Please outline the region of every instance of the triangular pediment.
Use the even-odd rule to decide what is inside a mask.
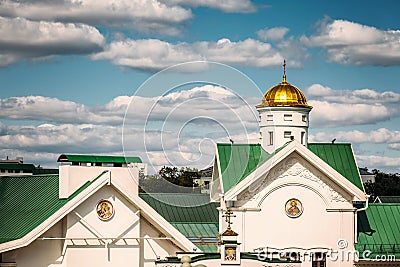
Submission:
[[[265,190],[269,185],[271,190],[278,186],[283,186],[291,184],[299,184],[309,187],[322,197],[327,202],[327,206],[335,206],[331,203],[350,203],[353,201],[366,201],[367,196],[363,191],[347,179],[318,156],[302,145],[294,141],[284,147],[267,160],[261,164],[252,172],[237,184],[227,191],[225,195],[225,200],[235,200],[240,202],[251,201],[253,202],[252,206],[258,205],[267,192]]]
[[[153,227],[168,237],[176,246],[185,251],[191,251],[195,245],[167,221],[142,199],[138,195],[136,191],[131,190],[132,186],[127,186],[127,181],[126,177],[113,176],[107,172],[103,172],[100,176],[90,182],[88,182],[69,198],[59,200],[58,195],[57,180],[59,176],[53,175],[53,183],[48,187],[49,192],[42,192],[36,191],[31,194],[33,199],[39,195],[49,194],[55,204],[51,206],[53,212],[45,216],[39,223],[38,218],[40,214],[36,214],[33,219],[29,222],[25,220],[22,226],[26,228],[26,233],[20,231],[19,236],[17,235],[13,238],[0,243],[0,253],[29,245],[35,240],[64,218],[75,211],[79,207],[83,205],[89,198],[104,188],[110,186],[120,194],[125,199],[125,201],[140,211],[140,215]],[[21,195],[16,195],[13,199],[18,197],[29,201],[29,197]],[[11,222],[15,215],[10,213],[6,222]],[[40,177],[35,177],[31,179],[34,183],[39,183]],[[15,229],[18,225],[14,223],[9,225],[10,229]],[[49,184],[47,176],[43,178],[43,183]],[[17,182],[14,187],[18,187]],[[7,230],[3,227],[3,232]],[[48,200],[47,203],[53,203]],[[9,183],[9,188],[12,186]]]

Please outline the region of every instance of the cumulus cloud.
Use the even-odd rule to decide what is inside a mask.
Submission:
[[[335,90],[329,87],[318,84],[314,84],[306,89],[306,94],[309,98],[317,100],[322,100],[327,101],[333,103],[366,104],[374,104],[378,103],[382,104],[393,103],[400,103],[400,94],[392,91],[378,92],[374,90],[369,89],[347,90]]]
[[[208,85],[204,85],[181,91],[170,93],[164,96],[151,97],[135,96],[119,96],[104,105],[92,107],[70,101],[65,101],[53,98],[38,96],[15,97],[0,99],[0,118],[12,120],[21,120],[44,121],[55,123],[121,125],[125,117],[125,124],[145,125],[146,121],[164,122],[168,121],[172,122],[183,123],[195,118],[205,118],[234,126],[240,126],[239,121],[246,125],[250,124],[256,127],[254,123],[256,119],[254,108],[254,103],[249,104],[244,100],[228,90],[218,86]],[[204,123],[204,120],[197,120],[192,123],[199,124]],[[227,111],[231,116],[226,116]]]
[[[54,55],[77,54],[88,54],[99,51],[102,47],[104,43],[104,38],[96,28],[87,25],[67,23],[67,24],[56,22],[32,21],[22,18],[4,18],[0,17],[0,60],[0,65],[5,66],[23,59],[28,59],[44,57]]]
[[[263,41],[268,40],[277,41],[282,40],[289,30],[288,28],[284,27],[277,27],[273,28],[267,28],[257,31],[257,35],[258,35],[260,39],[265,40]]]
[[[400,103],[400,94],[390,91],[380,92],[370,89],[348,90],[335,90],[329,87],[318,84],[313,84],[305,90],[309,100],[308,102],[314,107],[311,113],[311,123],[312,127],[336,127],[352,125],[375,124],[382,121],[385,121],[398,116],[398,103]]]
[[[0,118],[16,120],[25,120],[46,121],[60,123],[99,123],[120,124],[122,123],[123,113],[118,113],[120,110],[115,102],[120,102],[119,99],[115,99],[104,107],[100,108],[102,114],[97,114],[92,111],[98,108],[91,108],[81,104],[70,101],[63,101],[56,98],[52,98],[40,96],[28,96],[26,97],[15,97],[0,99],[0,108],[2,111],[0,114]],[[105,112],[106,109],[110,112]]]
[[[111,154],[125,151],[130,155],[139,155],[155,166],[170,164],[178,166],[192,166],[203,167],[213,161],[214,149],[213,142],[229,142],[229,138],[239,142],[250,142],[258,140],[258,125],[253,104],[249,104],[228,90],[221,87],[209,85],[195,87],[189,90],[173,92],[164,96],[154,97],[132,96],[119,96],[102,106],[90,107],[78,103],[40,96],[18,97],[8,98],[0,100],[0,118],[9,120],[24,120],[18,124],[24,123],[29,125],[5,125],[0,123],[0,148],[5,151],[15,151],[11,155],[31,155],[41,152],[55,155],[63,153],[106,153]],[[126,116],[125,125],[121,125],[126,110]]]
[[[311,100],[307,102],[314,107],[310,115],[310,119],[311,127],[317,128],[322,127],[336,127],[353,125],[376,124],[377,122],[386,121],[392,118],[394,115],[390,108],[380,104],[373,105],[363,104],[354,104],[332,103],[325,101],[319,101]]]
[[[121,150],[121,144],[120,140],[121,130],[115,127],[111,126],[84,124],[77,125],[67,124],[60,125],[42,124],[36,127],[28,125],[24,126],[7,126],[5,131],[0,135],[0,147],[3,149],[17,149],[30,152],[49,152],[49,151],[61,153],[74,153],[86,151],[91,151],[94,153]]]
[[[0,16],[11,17],[23,17],[32,20],[39,20],[81,23],[98,26],[118,27],[134,29],[144,31],[157,31],[166,34],[176,34],[180,31],[177,27],[192,17],[191,11],[179,6],[169,6],[156,0],[138,0],[134,1],[118,0],[106,1],[86,0],[74,1],[76,0],[54,1],[21,1],[3,0],[0,12]]]
[[[225,12],[230,13],[249,13],[257,11],[256,6],[249,0],[163,0],[163,2],[170,4],[174,4],[187,6],[194,7],[198,7],[202,6],[212,8],[219,9]]]
[[[388,144],[389,146],[394,145],[394,148],[400,144],[400,131],[394,130],[390,130],[386,128],[379,128],[379,129],[368,131],[370,132],[363,132],[358,130],[346,131],[340,131],[332,133],[333,132],[319,132],[314,135],[310,137],[313,142],[326,142],[331,140],[335,137],[338,142],[350,142],[356,144],[366,143],[383,144]]]
[[[400,172],[400,158],[387,157],[383,156],[369,155],[357,155],[356,157],[358,165],[359,166],[371,166],[370,168],[382,170],[388,170],[391,172]]]
[[[344,20],[335,20],[325,19],[320,22],[317,33],[308,37],[303,35],[301,39],[303,43],[311,47],[322,47],[326,49],[330,61],[342,64],[369,65],[386,66],[400,65],[400,30],[381,30],[374,27]]]
[[[204,60],[214,61],[234,65],[264,67],[280,65],[283,61],[283,56],[279,51],[271,46],[271,44],[252,39],[247,39],[242,41],[234,42],[225,38],[214,42],[201,42],[189,43],[183,42],[174,44],[155,39],[148,39],[134,40],[130,39],[114,41],[107,46],[105,50],[92,56],[93,60],[110,60],[116,65],[126,67],[148,70],[159,70],[175,64],[189,61]],[[295,64],[296,59],[293,59],[293,64]]]

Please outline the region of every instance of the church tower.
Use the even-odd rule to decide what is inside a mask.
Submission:
[[[261,145],[268,153],[272,153],[278,148],[282,146],[287,142],[291,140],[296,140],[306,146],[308,138],[309,116],[312,106],[308,105],[305,95],[296,87],[286,81],[286,62],[285,60],[283,65],[284,71],[282,82],[277,85],[270,88],[264,95],[261,104],[257,105],[256,108],[259,113],[259,122],[261,138]]]

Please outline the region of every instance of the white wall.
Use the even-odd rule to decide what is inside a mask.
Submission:
[[[41,236],[45,237],[62,238],[58,240],[37,240],[26,247],[3,253],[3,261],[16,262],[18,267],[57,267],[95,266],[100,267],[111,266],[115,267],[142,266],[153,266],[157,256],[164,258],[182,250],[177,247],[169,240],[160,240],[163,236],[162,231],[148,222],[139,209],[112,186],[105,185],[76,208]],[[103,199],[109,200],[115,208],[115,215],[108,221],[103,221],[98,218],[96,211],[96,204]],[[109,242],[107,248],[104,242]],[[101,238],[101,241],[94,238]],[[115,238],[119,239],[113,242]]]
[[[52,266],[50,267],[62,266],[62,256],[63,240],[36,240],[29,245],[29,246],[14,250],[3,253],[3,262],[16,262],[18,267],[33,267]],[[48,237],[63,237],[63,223],[64,222],[60,221],[47,231],[43,236]]]
[[[136,163],[129,167],[112,167],[90,166],[60,165],[59,170],[59,194],[60,198],[67,198],[84,184],[88,181],[92,181],[93,180],[100,175],[105,171],[109,171],[105,175],[111,177],[111,179],[114,177],[121,177],[125,180],[127,185],[130,185],[126,189],[133,193],[137,192],[139,177],[139,171],[144,168],[146,164]]]
[[[307,144],[308,140],[309,114],[310,110],[311,109],[303,107],[263,107],[258,109],[260,120],[259,122],[261,138],[261,146],[269,153],[271,153],[286,143],[291,140],[290,136],[285,138],[284,134],[286,131],[291,132],[291,136],[300,143]],[[273,132],[273,141],[272,146],[270,143],[270,132]],[[285,115],[290,115],[290,121],[287,116],[285,120]],[[302,141],[302,131],[305,134]],[[305,120],[303,122],[303,116],[305,116]]]
[[[354,214],[350,196],[332,181],[297,155],[292,155],[272,169],[255,190],[251,192],[245,192],[238,196],[237,207],[233,210],[236,217],[232,218],[233,224],[231,228],[239,234],[238,241],[242,243],[241,251],[252,251],[258,248],[267,248],[286,249],[291,247],[309,250],[315,247],[315,251],[325,251],[330,248],[339,250],[337,243],[339,239],[346,240],[350,247],[346,249],[351,251],[354,240]],[[285,203],[292,198],[296,198],[301,201],[304,208],[303,214],[297,218],[289,218],[285,212]],[[328,261],[328,266],[353,266],[352,261],[332,262]],[[311,266],[311,262],[304,262],[302,266]],[[220,231],[227,226],[224,222]],[[296,249],[288,249],[292,251]]]

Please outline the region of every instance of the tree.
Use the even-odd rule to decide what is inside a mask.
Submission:
[[[364,182],[364,187],[367,194],[371,195],[371,200],[373,200],[378,196],[400,196],[400,178],[395,174],[390,174],[384,173],[378,170],[375,169],[371,171],[374,174],[375,178],[375,182],[371,182],[369,181],[365,183]]]
[[[199,178],[200,174],[198,170],[186,167],[178,169],[177,167],[164,166],[160,170],[157,175],[153,175],[141,178],[139,182],[140,187],[139,188],[140,192],[157,193],[194,193],[194,187],[199,186],[196,184],[194,184],[193,179]]]

